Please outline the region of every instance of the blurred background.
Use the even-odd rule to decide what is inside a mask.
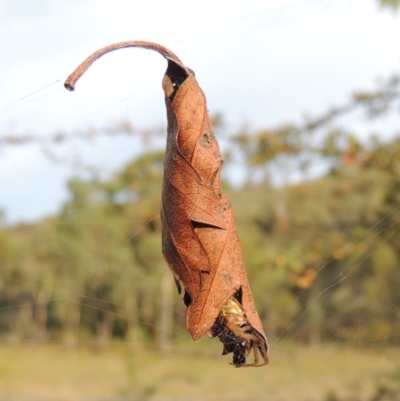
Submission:
[[[0,2],[0,51],[2,55],[0,82],[0,394],[1,400],[274,400],[379,401],[400,399],[400,214],[400,174],[399,121],[400,105],[399,0],[297,0],[195,3],[148,1],[140,5],[129,1],[4,1]],[[108,54],[94,64],[70,94],[62,84],[77,65],[98,48],[122,40],[149,40],[171,48],[194,72],[205,94],[224,158],[223,184],[233,205],[253,295],[271,347],[269,366],[258,369],[237,369],[229,365],[232,356],[220,356],[222,345],[217,339],[204,338],[194,344],[185,327],[186,312],[161,254],[160,209],[166,127],[166,116],[161,81],[167,63],[158,54],[136,48]]]

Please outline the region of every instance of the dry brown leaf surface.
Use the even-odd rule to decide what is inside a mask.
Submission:
[[[264,364],[268,362],[266,338],[255,305],[248,282],[237,230],[234,222],[232,207],[221,186],[220,175],[223,161],[207,109],[206,98],[196,79],[193,71],[183,65],[177,56],[164,47],[150,42],[134,41],[117,43],[99,50],[83,62],[65,82],[66,89],[73,90],[77,80],[96,59],[107,52],[124,47],[141,47],[157,51],[168,60],[168,66],[162,82],[167,109],[168,127],[162,194],[162,252],[176,280],[179,290],[184,292],[184,301],[187,307],[187,327],[195,341],[207,333],[213,336],[217,335],[224,344],[224,353],[234,352],[234,365],[239,366],[258,366],[257,348],[264,359]],[[254,347],[256,363],[246,365],[243,360]],[[235,354],[240,358],[235,362]]]

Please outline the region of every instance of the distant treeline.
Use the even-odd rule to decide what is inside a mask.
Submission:
[[[225,190],[232,201],[253,294],[268,337],[272,340],[285,338],[314,344],[322,341],[353,342],[367,345],[372,341],[386,339],[387,343],[400,344],[400,231],[400,138],[384,141],[375,136],[368,141],[360,140],[365,133],[356,134],[341,126],[340,118],[356,108],[366,110],[373,118],[382,118],[389,109],[398,106],[399,80],[394,76],[375,92],[354,94],[349,103],[299,125],[286,125],[271,129],[252,129],[245,126],[237,135],[225,136]],[[162,258],[159,210],[164,157],[162,151],[145,154],[129,163],[109,181],[74,179],[69,182],[69,198],[57,215],[34,223],[0,227],[0,335],[3,340],[63,340],[68,343],[94,339],[103,344],[114,338],[137,345],[145,341],[156,341],[163,349],[185,331],[185,309],[176,291],[172,276]],[[235,179],[232,175],[239,167],[247,178],[240,187],[234,186]],[[225,131],[220,116],[213,119],[218,131]],[[300,184],[291,183],[301,172]]]

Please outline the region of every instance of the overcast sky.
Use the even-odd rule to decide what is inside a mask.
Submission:
[[[257,126],[270,126],[283,121],[298,119],[306,112],[316,114],[332,104],[341,104],[353,90],[373,88],[377,78],[399,71],[400,61],[398,42],[400,35],[400,19],[389,12],[378,11],[375,0],[289,0],[203,1],[190,4],[186,1],[79,0],[64,2],[45,0],[1,0],[0,5],[0,41],[1,63],[0,86],[0,135],[33,133],[44,137],[58,130],[67,131],[105,125],[117,120],[129,118],[137,127],[163,125],[166,121],[161,81],[167,63],[158,54],[136,49],[127,49],[112,53],[97,61],[77,85],[75,93],[69,93],[63,87],[63,81],[81,61],[97,49],[117,41],[141,39],[158,42],[171,49],[193,70],[207,97],[210,112],[221,111],[232,128],[248,121]],[[75,171],[67,164],[53,164],[38,146],[0,147],[0,208],[6,211],[7,222],[33,219],[56,212],[66,198],[65,181]],[[116,169],[140,151],[139,142],[132,139],[116,138],[102,139],[88,145],[76,142],[71,145],[89,163],[99,163],[99,168]],[[66,147],[65,154],[74,150]]]

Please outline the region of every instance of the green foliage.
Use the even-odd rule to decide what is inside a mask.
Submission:
[[[320,178],[276,187],[270,183],[271,172],[278,173],[275,162],[287,148],[265,158],[263,168],[264,176],[257,182],[252,181],[239,188],[227,186],[227,192],[233,204],[250,281],[259,311],[270,337],[295,339],[312,343],[327,340],[355,341],[360,338],[388,337],[400,331],[396,310],[400,302],[398,265],[400,256],[399,179],[400,153],[397,139],[384,143],[375,138],[367,144],[360,143],[353,134],[342,131],[337,141],[329,128],[318,156],[329,161],[331,168]],[[177,296],[170,301],[171,290],[165,278],[169,273],[161,255],[159,209],[163,167],[163,153],[147,153],[128,164],[109,181],[72,179],[68,185],[70,196],[58,215],[33,224],[0,229],[0,261],[2,268],[0,287],[0,307],[6,308],[0,316],[0,332],[16,339],[36,339],[61,338],[69,344],[95,336],[101,345],[116,336],[136,344],[146,340],[153,340],[183,330],[185,310]],[[291,140],[294,154],[308,153],[311,146],[316,153],[313,142]],[[249,152],[244,161],[252,169],[254,152]],[[260,135],[251,145],[256,153]],[[268,140],[268,135],[261,140],[261,149]],[[165,322],[165,313],[175,321]],[[237,145],[237,136],[230,143]]]
[[[385,8],[389,9],[393,11],[397,11],[399,9],[400,5],[400,0],[379,0],[379,4],[381,8]]]

